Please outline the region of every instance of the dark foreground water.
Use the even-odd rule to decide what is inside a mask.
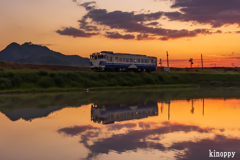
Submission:
[[[192,160],[217,159],[224,159],[224,152],[229,152],[225,159],[240,159],[240,90],[177,90],[151,91],[147,91],[96,92],[82,93],[33,94],[25,95],[0,95],[0,160],[71,160],[88,159],[111,160],[144,160],[148,159],[179,160],[187,159]],[[222,153],[223,158],[216,158],[217,152]]]

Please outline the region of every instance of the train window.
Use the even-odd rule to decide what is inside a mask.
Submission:
[[[116,116],[117,120],[119,118],[119,114],[117,114]]]
[[[93,57],[96,59],[94,60],[97,60],[97,56]]]
[[[145,59],[145,63],[147,63],[148,59]]]
[[[120,116],[122,119],[124,116],[124,114],[122,112]]]
[[[144,63],[144,59],[141,59],[141,63]]]
[[[132,63],[133,62],[133,58],[130,58],[130,62]]]
[[[126,62],[129,62],[129,58],[126,58]]]
[[[123,58],[123,62],[125,62],[125,58]]]
[[[115,62],[118,62],[118,57],[115,57]]]
[[[134,116],[134,112],[131,112],[131,116],[133,117]]]
[[[109,60],[111,63],[112,61],[112,57],[110,55]]]
[[[151,59],[151,63],[153,63],[153,59]]]
[[[98,59],[103,59],[105,57],[102,55],[98,55]]]
[[[119,62],[122,62],[122,58],[119,58]]]
[[[130,117],[130,112],[128,112],[127,115],[127,117]]]
[[[90,55],[90,59],[93,59],[93,57],[94,56]]]
[[[137,62],[140,63],[140,59],[137,59]]]
[[[109,60],[108,56],[107,55],[106,58],[108,62]]]
[[[137,61],[137,59],[134,59],[134,63],[138,62]]]

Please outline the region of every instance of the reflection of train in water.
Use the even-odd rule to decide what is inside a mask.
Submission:
[[[107,124],[113,123],[116,121],[124,121],[128,120],[145,118],[151,116],[157,116],[158,114],[158,107],[157,102],[155,103],[151,102],[147,102],[145,103],[141,103],[133,105],[122,104],[116,105],[92,105],[91,110],[91,119],[93,122]]]

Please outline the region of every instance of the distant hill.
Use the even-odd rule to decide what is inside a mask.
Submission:
[[[37,118],[47,117],[50,114],[56,111],[60,110],[65,107],[59,107],[55,106],[57,107],[52,107],[43,109],[35,108],[24,109],[20,109],[5,111],[0,111],[4,114],[12,121],[16,121],[20,119],[23,119],[27,121]]]
[[[24,63],[33,64],[37,64],[58,65],[77,65],[88,66],[90,65],[90,61],[88,58],[84,58],[77,55],[65,55],[61,53],[53,51],[48,48],[44,46],[32,44],[33,43],[28,42],[21,45],[17,43],[13,42],[0,52],[0,61],[7,62]]]

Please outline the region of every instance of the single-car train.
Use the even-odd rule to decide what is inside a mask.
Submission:
[[[121,71],[119,72],[128,71],[149,72],[156,71],[157,67],[157,58],[144,55],[131,54],[121,53],[115,53],[108,51],[103,51],[95,53],[94,53],[90,55],[90,60],[91,70],[96,71]]]

